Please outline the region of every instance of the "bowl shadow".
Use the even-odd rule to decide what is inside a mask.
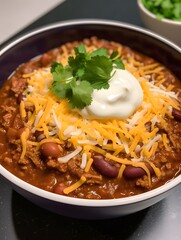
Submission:
[[[107,240],[122,239],[120,240],[130,239],[138,229],[144,220],[149,210],[149,208],[141,211],[137,213],[114,219],[104,220],[86,220],[74,219],[58,215],[50,212],[39,207],[28,201],[23,197],[14,191],[13,190],[12,197],[12,217],[15,230],[17,236],[19,240],[25,240],[42,239],[46,240],[65,239],[67,240],[72,239],[84,240],[83,239],[89,240],[96,239]]]

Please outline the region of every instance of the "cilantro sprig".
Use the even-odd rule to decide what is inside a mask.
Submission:
[[[70,56],[68,60],[68,65],[64,67],[61,63],[54,62],[51,67],[51,72],[53,76],[53,81],[52,85],[50,89],[55,95],[62,99],[67,99],[70,107],[73,108],[82,109],[86,106],[90,105],[92,100],[92,93],[94,89],[98,90],[103,88],[108,90],[109,86],[109,80],[112,76],[113,68],[124,69],[124,65],[120,58],[118,52],[113,52],[110,57],[106,48],[100,48],[90,53],[87,52],[85,46],[82,44],[74,48],[75,56]]]

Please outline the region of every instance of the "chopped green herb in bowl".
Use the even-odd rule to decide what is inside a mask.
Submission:
[[[181,0],[137,0],[137,2],[139,10],[144,26],[163,37],[166,37],[167,40],[171,40],[172,42],[178,44],[176,45],[181,46],[181,33],[180,35],[181,29]]]
[[[164,18],[176,21],[181,21],[181,0],[141,0],[144,6],[151,12],[159,19],[163,19]]]

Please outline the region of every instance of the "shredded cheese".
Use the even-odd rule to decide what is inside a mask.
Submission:
[[[81,147],[77,147],[77,149],[76,149],[72,152],[71,153],[66,155],[62,157],[59,157],[58,160],[59,162],[64,163],[68,162],[68,161],[80,153],[82,149]]]
[[[87,162],[87,155],[88,154],[84,153],[82,155],[82,161],[80,167],[81,169],[85,169]]]
[[[68,187],[63,190],[64,194],[68,194],[78,188],[84,183],[86,182],[86,178],[83,176],[79,179],[81,180],[79,180],[75,183],[72,185]]]
[[[117,178],[118,176],[119,179],[122,178],[123,173],[126,167],[126,165],[122,164],[119,170]]]
[[[93,160],[90,155],[92,151],[103,155],[108,159],[118,162],[121,166],[117,178],[121,178],[126,165],[131,165],[137,167],[141,167],[145,170],[150,180],[150,173],[143,161],[148,161],[154,170],[156,175],[159,177],[161,173],[155,166],[151,160],[156,153],[160,142],[162,142],[166,150],[170,151],[169,139],[164,133],[160,133],[157,124],[164,128],[166,124],[165,120],[165,116],[171,116],[172,107],[179,109],[178,94],[173,91],[173,85],[166,87],[163,85],[165,80],[163,70],[165,68],[158,63],[152,63],[145,66],[140,62],[134,58],[134,55],[129,55],[124,61],[126,69],[130,71],[138,80],[142,88],[144,94],[144,98],[141,107],[131,116],[125,120],[116,119],[104,120],[89,120],[85,119],[76,112],[69,109],[67,100],[62,100],[53,95],[49,89],[53,80],[50,72],[50,68],[43,68],[24,75],[22,76],[27,79],[29,92],[24,92],[28,96],[20,104],[20,114],[22,118],[28,117],[27,126],[33,127],[33,131],[42,130],[47,138],[37,144],[28,140],[28,143],[38,147],[43,143],[47,141],[51,141],[62,144],[67,140],[76,149],[68,154],[58,158],[58,163],[65,163],[75,156],[80,155],[81,162],[80,168],[89,173]],[[21,134],[22,151],[21,158],[25,157],[27,145],[27,139],[29,133],[28,128]],[[79,187],[87,180],[83,175],[79,181],[63,190],[67,194]],[[36,110],[31,114],[27,116],[25,106],[26,101],[34,104]],[[63,54],[56,59],[61,60],[63,65],[67,64],[68,54],[66,48],[62,48]],[[121,154],[128,156],[125,158],[120,158]],[[119,50],[121,54],[122,49],[120,46]]]
[[[20,104],[20,114],[22,119],[24,119],[26,116],[25,105],[24,101],[21,101]]]
[[[22,145],[22,152],[20,158],[21,159],[23,159],[26,153],[27,145],[27,140],[29,135],[29,131],[30,132],[28,128],[26,128],[24,132],[23,130],[23,132],[20,137],[20,138]]]
[[[93,160],[94,159],[90,158],[89,159],[86,166],[85,171],[85,172],[89,172],[91,166],[93,162]]]

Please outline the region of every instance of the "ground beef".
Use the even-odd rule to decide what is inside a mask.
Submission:
[[[23,94],[27,87],[27,79],[24,75],[40,68],[50,66],[53,61],[60,60],[66,49],[67,53],[71,54],[73,50],[80,42],[74,42],[65,44],[44,54],[38,58],[30,61],[19,67],[4,86],[0,92],[0,163],[15,175],[32,184],[43,189],[60,194],[64,194],[63,189],[76,183],[82,176],[86,178],[86,182],[80,187],[69,193],[68,196],[81,198],[94,199],[105,199],[125,197],[142,193],[158,187],[181,173],[181,145],[180,141],[181,135],[181,122],[177,119],[167,117],[165,127],[161,128],[157,122],[159,133],[166,133],[169,139],[171,151],[167,150],[162,142],[159,143],[158,148],[151,160],[161,171],[161,176],[157,177],[155,173],[149,178],[143,170],[143,176],[129,179],[119,172],[122,163],[117,163],[92,150],[91,155],[94,161],[97,155],[103,163],[105,160],[109,170],[113,167],[118,176],[114,177],[104,175],[92,164],[88,173],[84,169],[80,167],[82,159],[80,154],[67,162],[63,163],[57,160],[60,155],[58,157],[50,156],[43,156],[38,147],[40,143],[47,139],[46,133],[41,129],[35,131],[34,125],[27,122],[27,116],[33,116],[36,110],[36,106],[30,102],[25,104],[26,117],[22,120],[19,103],[24,100],[25,96]],[[155,60],[135,52],[128,47],[109,41],[101,40],[95,37],[81,41],[88,47],[98,48],[102,47],[107,48],[109,54],[121,47],[122,49],[122,57],[126,62],[129,55],[134,56],[135,61],[141,62],[142,66],[155,63]],[[164,73],[165,79],[165,87],[174,84],[174,91],[181,92],[181,84],[167,68]],[[31,129],[26,142],[26,152],[25,157],[21,158],[23,148],[21,137],[26,128]],[[64,155],[71,153],[74,149],[73,145],[67,140],[60,144]],[[152,130],[152,123],[149,121],[144,124],[149,134]],[[120,151],[117,157],[124,159],[130,156]],[[149,81],[156,80],[158,76],[156,73],[150,77]],[[54,129],[55,122],[51,122],[50,129]],[[138,148],[136,153],[139,157],[140,152]],[[60,152],[60,145],[57,151]],[[111,152],[108,148],[107,153]]]

